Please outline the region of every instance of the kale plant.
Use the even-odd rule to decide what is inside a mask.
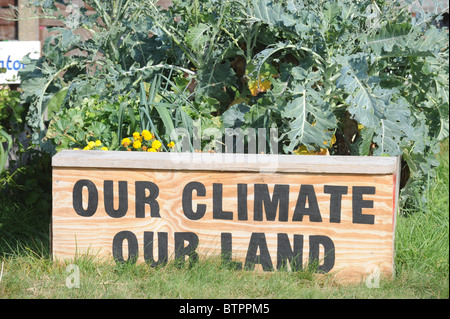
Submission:
[[[93,96],[117,106],[117,139],[123,135],[121,118],[127,110],[139,120],[141,130],[145,128],[166,139],[174,128],[183,127],[191,133],[196,122],[204,128],[278,128],[279,153],[292,154],[316,154],[390,156],[402,155],[411,175],[410,183],[417,183],[437,165],[435,154],[439,149],[439,142],[448,137],[449,84],[448,43],[448,28],[436,28],[435,23],[448,8],[435,7],[435,12],[411,14],[412,1],[358,0],[331,1],[317,0],[197,0],[189,1],[173,0],[173,5],[166,9],[157,8],[154,0],[139,1],[135,0],[84,1],[95,10],[93,14],[66,1],[35,0],[34,4],[45,15],[64,21],[65,27],[55,28],[44,44],[42,58],[34,61],[26,61],[27,67],[21,74],[23,91],[22,100],[29,105],[28,124],[33,130],[36,142],[45,137],[50,120],[64,109],[79,106],[84,99]],[[82,38],[79,30],[87,31],[90,36]],[[70,7],[70,15],[61,14]]]

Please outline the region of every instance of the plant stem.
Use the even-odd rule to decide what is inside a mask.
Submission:
[[[197,74],[193,71],[179,66],[174,65],[158,64],[157,65],[153,65],[147,66],[141,68],[135,69],[132,71],[127,71],[122,73],[125,75],[132,75],[133,73],[151,69],[157,69],[161,68],[172,69],[178,70],[188,74],[196,76],[195,75]]]

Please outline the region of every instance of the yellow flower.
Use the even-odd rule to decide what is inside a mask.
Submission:
[[[176,144],[172,141],[170,142],[166,145],[170,148],[174,147],[175,145]]]
[[[140,137],[140,133],[138,132],[134,132],[133,134],[133,138],[136,140],[138,140]]]
[[[121,144],[125,147],[126,147],[131,144],[131,140],[129,138],[125,138],[123,139]]]
[[[106,147],[102,147],[101,150],[106,151],[109,149]]]
[[[94,148],[95,146],[95,142],[91,141],[87,143],[89,144],[88,145],[90,149]]]
[[[141,142],[138,140],[137,140],[133,142],[133,146],[135,149],[139,149],[141,146]]]
[[[84,150],[91,150],[91,148],[88,144],[87,146],[82,149]]]
[[[73,148],[73,150],[79,150],[79,148]]]
[[[149,152],[157,152],[157,150],[156,149],[152,147],[153,148],[150,148],[146,151]]]
[[[258,95],[258,93],[262,92],[266,92],[267,90],[271,88],[271,84],[270,80],[266,78],[262,79],[262,77],[260,77],[258,81],[254,80],[252,80],[248,82],[248,86],[250,90],[252,95],[254,96]]]
[[[148,141],[149,140],[153,138],[153,135],[147,130],[143,130],[142,133],[143,138]]]
[[[100,140],[96,140],[95,142],[95,146],[98,147],[102,145],[102,142]]]
[[[162,145],[160,141],[156,140],[152,143],[152,146],[151,147],[155,149],[159,149]]]

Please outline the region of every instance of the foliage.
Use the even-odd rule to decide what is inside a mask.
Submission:
[[[38,206],[37,211],[49,213],[51,205],[51,176],[50,155],[39,151],[34,144],[29,145],[27,138],[27,129],[25,125],[25,118],[27,110],[20,102],[20,91],[15,91],[6,87],[0,90],[0,192],[8,197],[12,202],[19,202],[29,206],[34,205]],[[5,163],[9,157],[9,163],[8,168],[5,168]]]
[[[7,158],[8,158],[8,154],[11,148],[12,142],[12,141],[11,137],[4,131],[0,129],[0,136],[3,141],[4,138],[5,142],[0,143],[0,172],[2,172],[6,164]],[[5,148],[3,145],[5,143],[7,144]]]
[[[425,186],[425,200],[419,202],[420,205],[403,209],[397,224],[395,249],[396,251],[396,268],[398,273],[403,273],[416,274],[418,282],[423,282],[435,274],[440,274],[436,278],[441,277],[440,281],[446,283],[448,296],[449,252],[449,174],[449,142],[447,138],[441,145],[441,152],[438,157],[440,164],[437,168],[435,178],[427,180]]]
[[[0,175],[0,191],[8,196],[11,202],[20,203],[31,206],[36,205],[35,211],[41,213],[41,215],[46,215],[51,212],[51,162],[51,158],[50,154],[37,150],[33,147],[23,148],[21,147],[17,155],[19,159],[26,157],[26,163],[19,163],[16,168],[3,171]],[[11,165],[16,165],[16,161],[11,161]]]
[[[8,87],[0,89],[0,173],[5,167],[8,155],[13,143],[13,138],[23,129],[24,119],[24,109],[20,103],[20,93],[16,91],[11,91]]]
[[[23,128],[24,121],[23,117],[24,113],[24,109],[20,103],[20,92],[11,90],[7,87],[0,89],[0,129],[1,129],[12,134],[16,134],[20,132]]]
[[[210,128],[278,128],[278,150],[282,153],[317,153],[390,156],[403,155],[414,183],[430,173],[437,162],[433,154],[438,150],[438,142],[448,137],[448,30],[438,29],[432,22],[440,17],[443,8],[436,6],[436,12],[412,16],[408,9],[412,1],[353,1],[197,0],[189,1],[173,0],[173,6],[163,10],[155,6],[155,1],[84,1],[97,12],[91,15],[64,1],[41,1],[33,1],[46,15],[55,15],[65,23],[66,28],[57,28],[44,44],[42,59],[27,62],[27,68],[21,72],[24,103],[29,103],[28,124],[33,129],[35,142],[45,136],[49,124],[44,119],[45,108],[61,133],[68,126],[57,124],[79,108],[84,99],[97,95],[99,106],[114,105],[117,117],[109,117],[109,135],[115,133],[119,142],[123,137],[123,116],[129,111],[137,120],[136,131],[149,130],[166,146],[175,128],[185,128],[192,138],[195,125],[200,125],[203,132]],[[92,130],[76,126],[71,136],[81,134],[78,140],[85,140]],[[66,19],[53,3],[64,3],[73,9]],[[50,141],[62,148],[70,145],[56,138]],[[87,40],[79,36],[78,30],[87,30],[90,36]]]
[[[104,148],[115,149],[119,146],[119,141],[117,136],[119,116],[118,110],[120,109],[120,100],[114,103],[110,103],[104,100],[100,101],[96,95],[83,99],[79,105],[69,108],[63,108],[59,113],[54,115],[49,124],[49,128],[46,135],[47,138],[52,140],[57,151],[64,149],[83,148],[87,146],[90,141],[101,140]],[[127,112],[122,115],[122,123],[127,124],[129,128],[126,134],[131,134],[137,125],[136,115],[130,107],[131,112]]]

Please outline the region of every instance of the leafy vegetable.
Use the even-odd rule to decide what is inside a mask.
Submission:
[[[278,129],[279,152],[291,154],[402,155],[409,168],[412,184],[432,173],[438,143],[449,136],[448,30],[437,28],[432,22],[442,16],[443,9],[437,6],[435,12],[422,12],[414,17],[409,13],[414,1],[350,0],[337,1],[313,0],[197,0],[189,1],[173,0],[173,5],[166,9],[157,8],[154,0],[142,1],[133,0],[111,1],[85,0],[97,13],[88,15],[84,8],[66,18],[52,2],[40,0],[33,2],[45,15],[55,15],[69,27],[55,29],[44,45],[42,59],[26,62],[27,66],[22,72],[22,101],[29,104],[28,125],[32,128],[35,141],[41,141],[46,134],[55,146],[70,148],[70,144],[47,132],[49,121],[61,132],[68,133],[67,124],[73,137],[84,138],[101,127],[118,141],[131,126],[138,131],[149,130],[167,146],[172,130],[182,128],[193,137],[197,123],[203,131],[211,128]],[[99,115],[99,123],[89,128],[74,124],[72,120],[77,117],[69,112],[95,96],[97,107],[105,107],[108,119]],[[89,33],[86,39],[79,36],[79,29]],[[47,109],[50,119],[43,117]]]

